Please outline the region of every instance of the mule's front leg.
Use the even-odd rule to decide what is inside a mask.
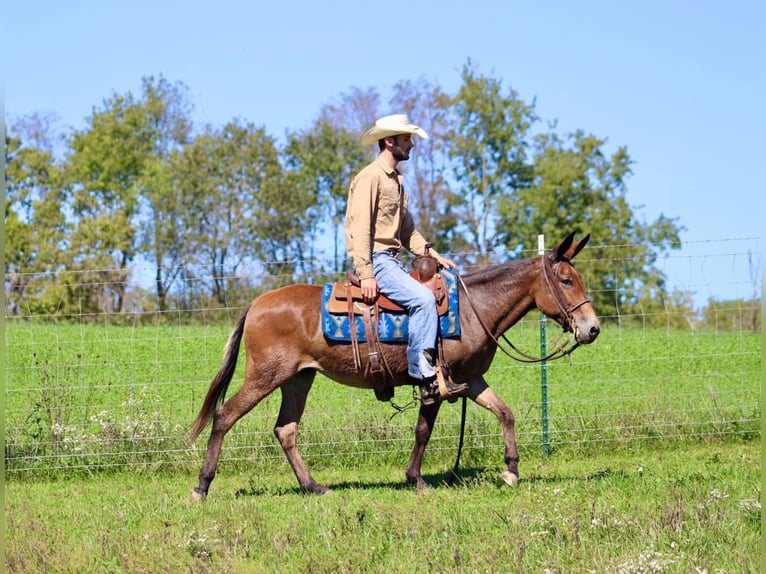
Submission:
[[[435,403],[427,406],[421,405],[417,424],[415,430],[415,442],[409,463],[406,472],[407,481],[411,484],[417,485],[418,491],[425,488],[429,485],[422,479],[421,468],[425,449],[432,433],[434,424],[441,405],[441,400]]]
[[[515,434],[515,420],[511,410],[494,392],[486,383],[482,377],[480,380],[471,381],[469,392],[469,397],[481,406],[495,414],[502,427],[505,445],[505,453],[504,460],[506,467],[502,474],[503,481],[510,486],[517,486],[519,478],[518,462],[519,458]]]

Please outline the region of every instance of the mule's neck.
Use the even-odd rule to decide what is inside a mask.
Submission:
[[[481,319],[494,336],[498,337],[514,325],[535,307],[534,293],[541,274],[541,262],[539,257],[506,263],[488,268],[465,277],[464,281],[473,305]],[[461,310],[461,315],[467,312],[465,304]]]

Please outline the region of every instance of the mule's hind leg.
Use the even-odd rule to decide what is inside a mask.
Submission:
[[[471,382],[468,396],[478,404],[492,412],[498,419],[502,427],[505,445],[505,453],[504,460],[506,467],[502,475],[503,480],[510,486],[516,486],[519,479],[518,463],[519,459],[515,433],[515,420],[511,410],[494,392],[486,383],[483,377]]]
[[[406,472],[407,481],[417,486],[418,490],[424,489],[428,486],[422,477],[421,470],[422,463],[425,450],[433,430],[434,424],[441,405],[441,400],[431,405],[421,405],[417,424],[415,430],[415,442],[409,463]]]
[[[192,489],[191,495],[193,499],[198,501],[202,500],[207,496],[209,487],[215,476],[224,437],[237,421],[250,411],[264,398],[274,390],[276,384],[271,383],[267,386],[258,385],[256,377],[248,374],[244,385],[214,413],[213,418],[211,434],[208,441],[204,465],[199,474],[199,485]]]
[[[324,494],[330,490],[326,487],[319,484],[313,479],[297,447],[297,439],[299,423],[304,411],[308,394],[313,383],[315,371],[307,370],[298,373],[280,387],[282,395],[282,401],[277,422],[274,428],[274,433],[279,441],[303,491],[319,494]]]

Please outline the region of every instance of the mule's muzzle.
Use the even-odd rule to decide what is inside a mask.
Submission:
[[[595,341],[601,330],[600,323],[595,316],[586,318],[583,320],[574,320],[574,332],[575,338],[579,344],[589,344]]]

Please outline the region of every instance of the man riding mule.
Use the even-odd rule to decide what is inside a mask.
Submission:
[[[206,497],[216,472],[224,437],[236,422],[276,389],[281,391],[281,403],[274,432],[303,491],[321,494],[329,489],[315,481],[299,451],[297,441],[299,425],[317,372],[344,385],[367,389],[373,388],[373,383],[355,368],[353,346],[328,339],[323,331],[322,310],[322,286],[294,284],[264,293],[254,300],[240,317],[228,340],[222,365],[211,383],[189,435],[194,441],[212,421],[212,427],[198,484],[191,492],[196,501]],[[535,307],[560,324],[574,339],[574,346],[594,342],[600,333],[600,324],[572,260],[587,243],[588,237],[576,241],[571,233],[546,255],[489,267],[461,277],[458,286],[460,337],[443,340],[443,353],[454,380],[467,385],[465,396],[493,413],[501,424],[505,448],[502,478],[509,486],[517,483],[519,475],[514,415],[511,410],[488,385],[484,377],[492,362],[503,334]],[[420,488],[426,487],[421,471],[422,462],[442,401],[421,405],[415,430],[415,442],[406,472],[407,481]],[[401,343],[382,343],[381,347],[391,372],[390,387],[411,384],[407,351]],[[234,395],[226,400],[226,393],[235,371],[242,342],[246,350],[244,383]]]
[[[409,327],[407,355],[409,376],[420,388],[420,398],[424,404],[433,404],[440,396],[435,362],[438,319],[433,293],[408,273],[397,257],[403,248],[419,256],[429,255],[441,266],[452,269],[456,267],[454,262],[432,249],[426,240],[416,229],[408,207],[409,199],[402,186],[402,176],[397,169],[399,162],[409,159],[410,150],[415,146],[413,135],[426,139],[427,135],[423,129],[409,122],[406,115],[398,114],[382,117],[362,136],[362,145],[368,145],[377,142],[380,155],[354,178],[350,186],[344,226],[348,252],[358,276],[365,303],[371,304],[381,293],[404,308],[409,313]],[[448,397],[467,390],[467,383],[455,384],[448,376],[444,382]],[[382,400],[389,400],[393,394],[392,387],[385,387],[387,394],[376,387],[376,396]]]

